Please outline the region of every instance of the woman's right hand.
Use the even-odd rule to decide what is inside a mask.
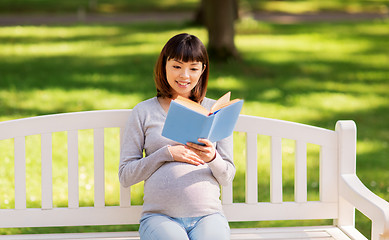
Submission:
[[[205,164],[205,163],[192,149],[185,145],[176,145],[174,146],[168,146],[168,149],[170,153],[175,161],[187,163],[192,164],[197,166],[200,165]]]

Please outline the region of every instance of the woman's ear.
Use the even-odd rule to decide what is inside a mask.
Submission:
[[[202,72],[203,74],[206,68],[206,64],[203,64]]]

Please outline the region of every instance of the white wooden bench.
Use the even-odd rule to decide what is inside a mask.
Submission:
[[[389,239],[389,203],[380,198],[367,189],[356,176],[356,127],[353,121],[339,121],[333,131],[296,123],[265,118],[241,115],[235,130],[246,133],[246,170],[245,203],[234,203],[232,186],[222,189],[222,200],[225,213],[230,222],[242,221],[325,219],[334,219],[331,226],[290,227],[239,229],[232,229],[231,239],[365,239],[359,231],[355,229],[355,208],[372,220],[372,228],[371,239]],[[43,116],[0,122],[0,140],[14,139],[15,183],[15,209],[0,209],[0,228],[66,226],[107,225],[138,224],[142,206],[130,204],[130,190],[121,188],[120,206],[105,206],[104,157],[104,128],[123,128],[131,110],[104,110]],[[79,207],[78,131],[84,129],[94,129],[94,207]],[[68,207],[53,207],[53,190],[56,186],[52,182],[53,160],[52,133],[67,131],[68,153]],[[41,173],[42,191],[41,208],[28,208],[26,204],[26,145],[25,138],[30,135],[41,135]],[[270,174],[270,202],[258,202],[257,143],[257,134],[270,136],[271,147]],[[283,201],[282,160],[282,139],[290,139],[295,141],[295,165],[294,202]],[[0,239],[139,239],[138,232],[129,232],[21,235],[3,235]],[[307,143],[320,145],[320,178],[319,182],[320,200],[310,202],[307,197]]]

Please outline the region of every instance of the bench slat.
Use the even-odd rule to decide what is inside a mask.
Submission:
[[[337,134],[333,131],[326,129],[316,127],[293,122],[254,116],[240,115],[239,120],[236,125],[234,130],[240,132],[249,132],[256,133],[261,135],[274,136],[288,139],[297,140],[297,139],[301,140],[318,145],[324,145],[330,143],[337,144]]]
[[[233,222],[240,221],[258,221],[287,220],[296,220],[319,219],[336,219],[338,215],[338,208],[336,203],[325,203],[317,201],[310,201],[306,203],[284,202],[281,204],[277,203],[261,202],[256,204],[236,203],[229,205],[223,205],[224,212],[228,220]]]
[[[285,227],[263,228],[235,229],[231,229],[231,240],[237,240],[272,239],[282,240],[283,239],[287,240],[296,239],[317,239],[324,240],[328,239],[347,240],[351,239],[345,235],[340,229],[334,226],[308,226],[304,227]]]
[[[337,158],[337,152],[332,147],[326,146],[321,146],[320,151],[320,200],[326,202],[334,202],[338,201],[337,196],[338,198],[338,185],[337,178],[333,177],[334,175],[338,173]]]
[[[257,134],[253,133],[247,133],[246,138],[247,138],[246,143],[247,152],[246,165],[246,203],[251,204],[256,204],[258,201],[258,179],[257,170],[258,172],[257,163]]]
[[[126,188],[124,188],[121,184],[120,187],[120,207],[130,207],[131,203],[131,192],[130,187]],[[126,128],[122,127],[120,129],[120,146],[121,144],[121,143],[125,129]]]
[[[53,206],[53,196],[52,173],[52,136],[51,132],[46,134],[42,134],[41,137],[41,171],[42,201],[42,209],[51,209]]]
[[[15,137],[14,140],[14,158],[15,163],[14,164],[15,186],[15,209],[21,210],[26,208],[26,147],[25,138],[24,136],[22,137]]]
[[[296,141],[295,152],[295,201],[299,203],[302,203],[307,202],[307,143],[303,141]]]
[[[271,171],[270,180],[270,199],[272,203],[282,203],[283,199],[282,186],[282,142],[280,137],[276,137],[272,136],[271,139],[271,158],[270,173]]]
[[[41,116],[0,122],[0,140],[23,136],[35,135],[44,133],[61,132],[86,129],[105,128],[111,128],[124,126],[131,110],[103,110],[99,111],[78,112]]]
[[[47,210],[43,210],[40,208],[27,208],[23,210],[5,209],[1,209],[0,225],[2,228],[15,227],[38,227],[73,226],[106,225],[138,224],[142,209],[141,205],[135,205],[127,208],[123,208],[118,206],[111,206],[100,208],[90,207],[68,208],[55,208]]]
[[[105,129],[102,128],[98,129],[94,129],[94,206],[97,207],[104,207],[105,205],[105,185],[104,162],[104,130]]]
[[[120,186],[120,207],[130,207],[131,205],[131,191],[130,187],[125,188],[122,186]]]
[[[79,170],[78,163],[78,132],[79,131],[76,130],[72,131],[68,131],[68,137],[67,135],[68,141],[68,207],[71,208],[78,208],[79,206],[79,187],[78,168]]]

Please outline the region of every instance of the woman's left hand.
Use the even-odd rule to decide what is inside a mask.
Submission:
[[[199,138],[198,141],[205,144],[205,146],[204,146],[197,144],[188,142],[187,145],[189,147],[205,162],[209,162],[215,159],[216,155],[216,150],[212,142],[207,139],[203,139]]]

